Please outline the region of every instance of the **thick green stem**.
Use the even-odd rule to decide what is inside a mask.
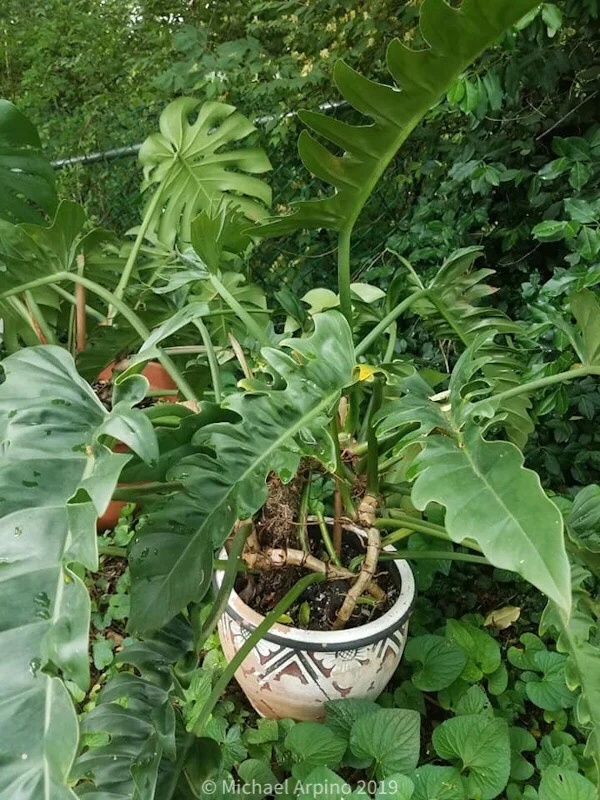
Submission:
[[[373,420],[375,416],[380,409],[383,395],[383,385],[381,376],[376,376],[374,380],[372,402],[370,408],[367,426],[367,476],[366,485],[367,493],[376,496],[379,490],[378,459],[378,444],[375,425]]]
[[[403,559],[410,560],[429,559],[459,561],[469,563],[491,566],[490,562],[483,557],[464,553],[449,551],[428,551],[406,550],[399,550],[394,553],[387,551],[381,553],[380,560],[394,560]]]
[[[435,525],[424,520],[418,520],[407,514],[397,513],[394,518],[380,518],[375,521],[375,527],[386,529],[396,529],[405,528],[447,541],[453,541],[447,532],[443,527]],[[481,547],[475,542],[469,539],[465,539],[459,544],[482,553]]]
[[[2,293],[0,299],[10,297],[40,286],[52,284],[65,279],[81,285],[93,292],[102,299],[110,306],[114,306],[124,317],[143,340],[147,339],[150,333],[140,318],[121,300],[105,288],[85,277],[64,271],[31,281]],[[197,401],[197,397],[188,383],[178,370],[172,359],[157,347],[157,358],[183,394],[187,399]]]
[[[255,321],[252,317],[233,296],[216,275],[210,274],[210,280],[214,288],[224,301],[245,324],[248,331],[262,346],[267,346],[269,341],[264,331]]]
[[[384,332],[389,328],[391,324],[415,302],[427,294],[427,290],[421,290],[411,294],[387,314],[367,336],[359,343],[355,349],[355,354],[357,358],[365,353],[373,342]]]
[[[484,557],[451,551],[431,551],[409,550],[399,550],[395,552],[387,551],[382,551],[379,557],[379,561],[397,560],[401,559],[410,560],[447,560],[478,564],[486,566],[492,566]],[[364,559],[364,554],[356,557],[350,562],[349,569],[355,571]]]
[[[350,254],[350,247],[352,226],[341,231],[338,236],[337,264],[338,266],[338,290],[340,301],[340,309],[347,321],[352,331],[353,325],[351,291],[350,287],[351,279]]]
[[[310,493],[312,472],[308,469],[302,488],[299,505],[298,536],[302,550],[306,552],[310,552],[307,528],[307,519],[310,497]]]
[[[105,555],[126,558],[127,554],[126,548],[122,547],[115,546],[109,545],[104,545],[98,544],[98,551],[99,555]]]
[[[76,298],[63,288],[57,285],[54,285],[50,288],[73,306],[76,306]],[[93,308],[85,304],[85,310],[88,315],[100,322],[104,322],[105,318],[105,315]]]
[[[325,548],[332,562],[338,567],[342,566],[341,562],[335,550],[327,525],[321,512],[317,510],[315,514],[318,524]]]
[[[117,300],[122,299],[130,279],[146,233],[152,217],[159,203],[161,195],[160,189],[157,190],[146,210],[135,240],[114,293]],[[119,309],[117,304],[113,303],[109,305],[108,314],[108,319],[112,320]]]
[[[384,363],[388,363],[392,361],[396,341],[397,337],[397,326],[394,322],[390,327],[388,333],[389,337],[387,346],[386,351],[384,355]]]
[[[290,607],[305,590],[312,584],[326,580],[326,575],[319,573],[313,573],[300,579],[284,596],[256,628],[229,663],[216,683],[208,699],[203,707],[193,732],[197,736],[202,736],[210,716],[221,695],[238,669],[249,654],[269,630]]]
[[[337,413],[334,413],[331,422],[331,433],[334,443],[336,462],[336,487],[340,494],[341,498],[346,514],[350,519],[354,519],[355,515],[355,509],[346,477],[340,449],[339,436],[339,426]]]
[[[42,310],[30,291],[26,291],[25,294],[26,301],[31,315],[35,323],[37,323],[42,334],[45,338],[48,344],[57,344],[56,336],[47,321]]]
[[[208,329],[201,319],[194,319],[193,322],[199,331],[206,349],[215,397],[215,402],[220,405],[222,398],[221,382],[219,366],[216,355]]]
[[[196,653],[200,654],[208,638],[214,631],[226,607],[239,571],[240,558],[247,538],[253,526],[251,521],[240,526],[233,538],[229,552],[222,582],[212,607],[195,644]]]
[[[600,376],[600,366],[591,365],[573,369],[535,380],[524,383],[507,390],[483,399],[473,404],[473,409],[490,402],[500,402],[522,394],[529,394],[539,389],[556,384],[585,377],[592,375],[596,375]]]

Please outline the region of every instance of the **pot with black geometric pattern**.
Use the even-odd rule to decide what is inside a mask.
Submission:
[[[379,618],[352,629],[336,631],[322,631],[306,630],[276,623],[244,660],[235,677],[256,711],[262,716],[272,718],[292,718],[298,720],[319,720],[324,718],[324,703],[328,700],[347,698],[376,699],[386,686],[399,664],[407,638],[408,619],[415,595],[414,577],[408,562],[401,560],[386,562],[399,589],[399,595],[393,606]],[[225,656],[229,662],[265,617],[252,609],[233,591],[219,623],[219,636]],[[353,525],[343,526],[364,539],[364,531]],[[220,588],[224,573],[218,570],[215,574],[215,589]],[[219,557],[224,560],[228,555],[224,549]]]

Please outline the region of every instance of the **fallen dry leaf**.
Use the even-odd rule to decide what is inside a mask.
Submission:
[[[506,606],[489,613],[485,620],[484,625],[488,627],[492,627],[498,630],[503,630],[508,628],[519,619],[521,610],[519,607],[511,606]]]

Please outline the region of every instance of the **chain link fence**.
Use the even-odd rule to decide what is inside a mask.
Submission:
[[[72,197],[85,207],[96,224],[123,234],[139,223],[144,201],[140,192],[141,172],[137,159],[140,143],[115,143],[115,147],[81,156],[64,156],[53,161],[62,195]],[[250,263],[251,277],[268,289],[279,289],[285,286],[300,294],[310,286],[320,285],[334,287],[336,280],[336,237],[334,232],[321,231],[300,231],[282,238],[265,240],[253,251]],[[385,283],[390,268],[386,266],[385,248],[391,236],[398,233],[402,196],[399,164],[394,162],[381,180],[358,221],[353,236],[353,273],[356,281],[368,272],[369,278]],[[285,115],[287,134],[285,140],[275,147],[270,143],[268,129],[275,119],[266,115],[256,119],[259,143],[268,152],[274,169],[264,176],[273,189],[273,209],[275,213],[285,212],[293,201],[327,195],[332,189],[311,176],[301,163],[296,147],[297,138],[303,126],[293,111]],[[131,129],[139,130],[141,119],[147,134],[157,129],[159,117],[164,105],[158,104],[133,111],[135,119]],[[328,103],[324,110],[340,119],[356,123],[354,110],[341,104]],[[122,141],[127,142],[128,132],[124,128]]]

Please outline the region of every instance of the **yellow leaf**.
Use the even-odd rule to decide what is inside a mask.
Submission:
[[[511,606],[505,606],[505,607],[495,610],[489,613],[485,620],[484,625],[488,627],[492,627],[498,630],[503,630],[508,628],[519,619],[521,610],[519,607]]]
[[[365,364],[357,364],[358,370],[358,381],[364,381],[368,380],[374,376],[378,372],[379,368],[378,367]]]

